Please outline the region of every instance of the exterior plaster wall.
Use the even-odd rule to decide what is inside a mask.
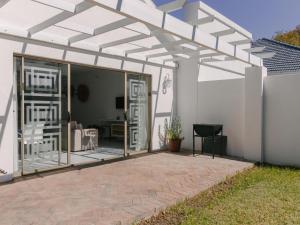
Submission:
[[[264,119],[264,158],[266,162],[274,164],[293,166],[300,167],[300,140],[299,136],[300,132],[300,105],[299,101],[300,91],[299,87],[300,85],[300,72],[298,73],[269,76],[265,79],[264,88],[265,92]]]
[[[244,115],[244,91],[245,79],[239,75],[202,65],[198,66],[197,61],[181,61],[178,72],[178,85],[177,94],[178,114],[182,121],[183,127],[183,134],[185,138],[182,146],[186,149],[192,149],[192,124],[199,123],[224,124],[224,135],[228,135],[228,153],[229,155],[242,158],[244,156],[243,149]],[[196,149],[201,150],[201,139],[199,138],[196,142]]]

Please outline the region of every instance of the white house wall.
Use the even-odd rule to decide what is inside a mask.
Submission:
[[[185,138],[182,146],[186,149],[192,149],[192,126],[196,123],[201,123],[224,124],[224,134],[228,136],[228,154],[232,156],[243,157],[243,142],[244,120],[244,77],[236,74],[201,65],[197,65],[197,61],[183,61],[179,64],[179,68],[177,76],[178,78],[177,106],[178,114],[182,120],[183,128],[183,134]],[[199,138],[196,142],[196,149],[201,150],[201,142]]]
[[[242,77],[242,79],[234,79],[200,82],[198,83],[197,116],[197,123],[223,124],[224,128],[224,135],[228,136],[228,146],[227,153],[232,156],[244,158],[243,149],[244,115],[244,85],[245,81]],[[199,141],[197,148],[201,149]]]
[[[265,94],[264,117],[264,158],[266,162],[274,164],[294,166],[300,167],[300,104],[299,100],[300,92],[299,85],[300,87],[300,73],[292,75],[286,74],[272,76],[268,76],[265,80],[264,86]]]
[[[14,171],[13,167],[14,163],[14,155],[13,155],[16,136],[16,130],[14,126],[13,95],[12,97],[13,83],[13,53],[20,53],[24,54],[77,63],[124,70],[129,70],[133,72],[147,73],[152,75],[152,131],[152,149],[159,149],[161,145],[160,140],[158,136],[159,132],[159,127],[163,127],[165,119],[169,119],[173,110],[173,103],[175,100],[173,97],[173,90],[174,70],[167,67],[165,68],[151,64],[144,65],[128,60],[124,61],[117,57],[115,58],[109,58],[100,56],[96,56],[67,50],[62,48],[22,43],[18,40],[13,38],[12,39],[0,38],[0,41],[0,82],[1,86],[0,91],[1,96],[0,101],[0,168],[6,171],[11,175]],[[168,78],[169,83],[163,93],[162,91],[165,78]]]

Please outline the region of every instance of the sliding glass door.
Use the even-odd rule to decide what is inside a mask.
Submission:
[[[142,151],[148,151],[150,148],[150,119],[151,121],[150,114],[151,86],[151,82],[150,76],[144,75],[140,75],[127,73],[126,76],[127,87],[127,91],[126,95],[127,99],[125,108],[127,133],[127,137],[126,141],[127,145],[127,153],[130,154],[134,153],[138,153]]]
[[[18,131],[20,143],[19,158],[19,166],[24,174],[47,170],[68,165],[68,148],[69,144],[68,137],[68,119],[69,115],[68,110],[69,106],[68,101],[68,82],[69,66],[64,64],[35,60],[24,58],[16,58],[16,60],[21,62],[15,64],[22,68],[17,68],[18,93]]]
[[[91,82],[87,84],[87,76],[82,76],[84,80],[79,81],[79,76],[84,70],[78,66],[72,68],[74,77],[71,84],[71,65],[45,60],[40,60],[29,57],[16,57],[14,62],[16,80],[17,112],[18,149],[15,167],[21,174],[26,174],[59,168],[73,164],[82,164],[104,160],[149,151],[151,147],[151,76],[116,71],[117,77],[111,72],[100,73],[98,68],[94,68],[96,73],[90,75]],[[96,93],[83,103],[77,102],[79,107],[75,107],[71,118],[71,87],[77,87],[77,92],[73,92],[72,106],[80,97],[79,88],[83,82],[91,89],[91,93]],[[90,113],[82,115],[75,112],[83,109],[82,104],[91,106]],[[71,127],[75,120],[81,126]],[[100,100],[104,100],[100,107],[96,107]],[[92,111],[95,119],[91,120]],[[102,75],[94,77],[98,72]],[[106,109],[105,114],[99,114]],[[124,111],[124,121],[122,116]]]

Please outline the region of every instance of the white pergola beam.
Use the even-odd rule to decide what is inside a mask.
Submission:
[[[175,11],[181,9],[187,1],[188,0],[172,0],[174,1],[161,5],[158,7],[157,8],[167,13]]]
[[[132,37],[127,38],[112,42],[105,44],[100,45],[99,48],[107,48],[123,44],[132,42],[143,39],[148,38],[149,36],[144,34],[140,34]]]
[[[242,40],[230,42],[230,44],[237,46],[238,45],[250,44],[252,41],[249,39],[245,39],[243,40]]]
[[[89,38],[93,36],[95,36],[112,31],[113,30],[118,29],[125,26],[135,23],[134,19],[126,18],[121,20],[120,20],[103,26],[95,29],[93,32],[93,34],[91,35],[80,34],[73,37],[69,39],[70,44]]]
[[[245,29],[240,26],[229,19],[221,14],[217,11],[210,7],[206,4],[201,1],[201,2],[198,3],[199,9],[206,14],[212,16],[218,21],[228,27],[234,29],[243,36],[249,39],[252,39],[252,34]]]
[[[172,46],[180,45],[188,42],[184,40],[180,40],[176,41],[170,42],[154,45],[150,48],[143,47],[141,48],[130,50],[126,51],[126,54],[131,54],[143,52],[148,51],[155,50],[163,48],[174,47]]]
[[[0,8],[1,8],[9,2],[11,0],[1,0],[0,3]]]
[[[274,52],[263,52],[261,53],[255,53],[256,56],[262,59],[274,58],[272,57],[274,57],[276,53]]]
[[[234,46],[222,40],[220,40],[212,35],[202,31],[198,28],[182,21],[157,9],[153,8],[138,0],[114,0],[110,1],[104,0],[85,0],[77,5],[74,13],[65,11],[29,29],[28,39],[38,39],[31,35],[38,32],[79,13],[92,7],[95,6],[101,7],[129,18],[142,23],[147,26],[152,26],[156,29],[162,30],[163,33],[174,35],[183,40],[197,44],[197,45],[205,47],[209,50],[213,50],[227,56],[232,56],[243,62],[253,65],[261,66],[262,60],[254,55],[249,54],[250,57],[244,57],[246,52],[238,48],[239,51],[234,51]],[[108,47],[136,40],[143,39],[139,34],[137,38],[123,39],[123,41],[114,42],[101,46],[101,48]],[[21,33],[27,31],[23,30]],[[97,18],[91,18],[92,20]]]
[[[150,7],[146,4],[138,0],[118,0],[113,1],[101,0],[86,0],[98,6],[102,7],[111,11],[116,12],[126,17],[132,18],[146,25],[147,26],[151,26],[157,29],[163,30],[165,32],[176,36],[189,42],[193,42],[210,50],[214,50],[222,53],[227,56],[232,56],[245,63],[257,66],[261,66],[263,60],[253,55],[250,57],[244,57],[246,52],[241,49],[232,45],[225,41],[219,39],[208,33],[202,31],[197,27],[184,22],[171,15],[165,13],[157,9]],[[236,51],[239,54],[235,54]]]
[[[92,3],[85,1],[83,1],[77,5],[73,13],[68,11],[64,11],[52,17],[47,20],[28,29],[28,30],[31,36],[32,35],[41,31],[69,18],[86,10],[94,6]]]
[[[250,53],[258,53],[263,51],[267,48],[265,47],[253,47],[255,48],[246,49],[245,51],[249,52]]]
[[[194,53],[196,52],[194,51],[190,49],[181,47],[180,49],[172,51],[169,51],[161,53],[147,55],[146,58],[150,59],[151,58],[156,58],[170,55],[183,54],[191,53],[195,52]]]
[[[219,59],[213,58],[203,58],[205,59],[201,59],[202,64],[204,62],[217,62],[224,61]]]
[[[209,16],[195,20],[189,21],[190,24],[195,25],[201,25],[214,22],[214,17],[212,16]]]
[[[74,13],[76,8],[76,5],[70,2],[62,0],[32,0],[32,1],[36,2],[49,6],[60,9],[64,11],[65,11],[69,12]]]
[[[236,32],[235,29],[230,28],[230,29],[225,30],[217,32],[211,33],[213,36],[219,37],[233,34]]]
[[[203,58],[207,58],[211,57],[220,56],[223,54],[219,53],[212,53],[202,54],[202,55],[197,52],[198,53],[190,54],[184,54],[190,57],[191,58],[199,58],[199,59]],[[177,61],[182,59],[184,57],[175,57],[171,59],[168,59],[164,60],[164,62]]]

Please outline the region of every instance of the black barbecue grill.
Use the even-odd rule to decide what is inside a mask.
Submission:
[[[223,154],[226,150],[227,141],[227,137],[223,136],[223,125],[213,124],[194,124],[193,127],[193,155],[195,155],[195,138],[197,137],[201,137],[202,147],[202,153],[204,150],[208,150],[208,152],[212,153],[213,159],[214,157],[216,152]]]

